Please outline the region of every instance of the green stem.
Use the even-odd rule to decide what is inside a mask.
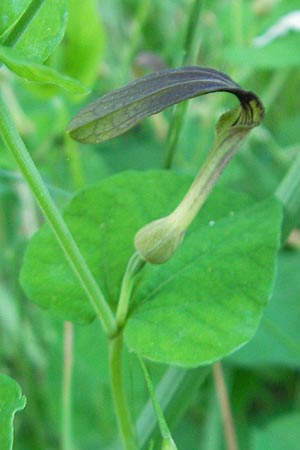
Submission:
[[[167,439],[171,438],[171,436],[167,423],[163,414],[162,409],[157,399],[155,391],[149,374],[145,364],[142,358],[138,355],[136,355],[142,369],[147,386],[149,391],[153,406],[157,419],[161,434],[161,435],[163,439]]]
[[[14,157],[37,202],[50,225],[70,264],[95,310],[97,315],[101,322],[105,332],[109,336],[115,335],[117,331],[117,326],[116,321],[109,307],[86,262],[82,256],[72,236],[57,207],[49,193],[22,140],[16,129],[4,102],[0,95],[0,133],[4,142]]]
[[[135,276],[145,265],[145,261],[140,258],[137,252],[135,252],[130,259],[125,273],[122,282],[121,290],[118,305],[116,316],[117,324],[118,322],[119,328],[123,326],[126,320],[128,312],[128,308],[134,282]]]
[[[73,357],[73,327],[72,323],[68,322],[64,322],[64,332],[63,371],[62,394],[62,411],[61,434],[61,446],[62,450],[73,450],[72,435],[72,425],[71,427],[72,419],[72,397],[71,393],[72,389],[72,379]]]
[[[192,184],[186,195],[171,215],[174,222],[180,222],[180,226],[183,232],[188,227],[203,204],[206,200],[214,185],[235,152],[237,148],[238,142],[228,148],[224,145],[216,145],[208,155],[206,160]]]
[[[122,359],[123,337],[121,333],[110,341],[109,355],[110,371],[110,376],[113,399],[119,430],[120,432],[124,450],[137,450],[137,443],[130,415],[124,388],[122,364]]]
[[[70,164],[70,170],[73,183],[72,183],[75,189],[75,190],[82,189],[84,185],[84,177],[81,165],[80,158],[78,150],[78,146],[75,143],[75,142],[69,139],[65,139],[64,146],[65,152],[69,160]]]
[[[44,0],[32,0],[17,22],[9,33],[1,44],[7,46],[12,46],[16,43],[28,26],[44,2]]]
[[[199,18],[203,0],[194,0],[192,4],[189,16],[188,21],[184,45],[183,48],[183,57],[181,63],[182,66],[189,64],[191,65],[195,64],[197,52],[195,51],[196,47],[196,43],[198,43],[197,35]],[[188,102],[185,102],[173,107],[173,112],[170,126],[167,141],[166,152],[165,156],[164,167],[168,169],[171,167],[184,121],[184,117],[187,110]]]
[[[190,404],[191,399],[195,398],[196,392],[207,377],[209,373],[209,367],[200,367],[189,371],[171,365],[166,371],[158,383],[155,390],[155,395],[168,422],[172,427],[176,425],[187,410]],[[151,400],[149,399],[142,410],[136,422],[137,435],[140,448],[143,448],[153,432],[157,423]]]

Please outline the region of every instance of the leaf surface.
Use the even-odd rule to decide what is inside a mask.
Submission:
[[[16,2],[10,1],[4,1],[0,2],[0,38],[8,32],[13,26],[27,7],[31,0],[19,0]]]
[[[141,273],[135,289],[131,315],[125,330],[125,339],[129,348],[151,359],[186,366],[194,366],[210,362],[231,352],[251,338],[257,327],[263,310],[271,293],[276,254],[279,243],[281,208],[275,200],[268,200],[254,207],[248,197],[233,192],[215,190],[192,225],[183,243],[174,257],[162,266],[147,266]],[[137,230],[144,224],[175,207],[192,179],[168,172],[158,171],[145,173],[128,172],[110,178],[79,193],[66,209],[64,217],[93,273],[110,304],[114,308],[118,298],[121,282],[128,260],[134,251],[133,238]],[[28,296],[39,305],[50,309],[65,319],[84,323],[94,319],[94,313],[82,289],[76,280],[50,230],[44,227],[32,240],[26,253],[21,275],[21,282]]]
[[[262,119],[264,110],[263,106],[258,98],[254,93],[244,90],[227,75],[214,69],[192,66],[172,69],[165,69],[140,78],[125,86],[109,93],[92,102],[76,114],[68,125],[68,131],[73,139],[85,143],[99,143],[124,133],[134,126],[144,118],[157,113],[170,106],[191,98],[215,92],[230,92],[239,98],[244,114],[243,121],[252,127],[258,125]],[[253,115],[260,116],[257,124],[253,125]]]
[[[39,83],[52,84],[59,86],[74,94],[85,94],[88,92],[87,88],[78,81],[68,76],[62,74],[50,67],[27,60],[22,54],[13,48],[0,46],[0,60],[12,71],[26,80]]]
[[[300,361],[300,316],[299,309],[300,287],[299,271],[300,263],[300,253],[295,251],[283,251],[279,256],[277,274],[272,297],[254,339],[250,342],[242,349],[231,357],[229,361],[234,364],[251,367],[270,365],[284,365],[288,367],[299,367]]]
[[[0,446],[1,450],[11,450],[13,442],[13,419],[16,412],[21,410],[25,407],[26,401],[25,397],[21,395],[21,390],[19,386],[16,381],[9,377],[3,374],[0,374]]]
[[[33,0],[30,2],[22,0],[21,2],[10,2],[4,1],[0,11],[5,19],[5,24],[2,25],[3,28],[7,27],[7,33],[3,30],[5,35],[0,44],[12,46],[24,54],[28,58],[37,63],[41,63],[45,61],[64,36],[67,18],[66,0]],[[20,3],[16,8],[16,4]]]
[[[253,336],[272,290],[275,260],[279,242],[281,217],[279,204],[274,200],[269,200],[237,212],[234,207],[216,220],[216,206],[212,205],[211,216],[215,220],[203,223],[201,212],[199,216],[198,228],[187,236],[177,255],[161,267],[154,267],[140,283],[136,296],[136,307],[133,311],[125,330],[125,340],[129,348],[151,359],[190,367],[210,363],[236,349],[245,343]]]
[[[158,216],[176,204],[184,194],[191,181],[191,177],[179,177],[175,173],[159,172],[144,173],[127,172],[107,179],[79,193],[71,202],[65,210],[64,217],[83,255],[86,259],[96,279],[99,283],[109,303],[113,306],[117,303],[122,278],[129,259],[135,250],[133,242],[135,233],[149,218]],[[90,322],[94,317],[94,313],[81,287],[69,267],[61,250],[48,227],[44,226],[31,241],[26,253],[21,274],[21,281],[24,288],[30,298],[42,306],[51,309],[62,317],[79,322]]]

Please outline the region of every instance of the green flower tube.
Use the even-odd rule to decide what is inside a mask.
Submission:
[[[224,114],[220,119],[217,126],[217,132],[214,143],[203,165],[187,193],[183,199],[172,213],[167,216],[154,221],[146,225],[138,231],[135,237],[135,247],[141,258],[150,263],[155,264],[161,264],[168,260],[174,253],[180,244],[184,236],[186,230],[195,217],[216,183],[219,177],[226,166],[239,147],[242,141],[252,128],[260,124],[263,118],[264,112],[262,105],[254,96],[248,103]]]

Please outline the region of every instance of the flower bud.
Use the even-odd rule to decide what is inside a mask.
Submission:
[[[165,262],[173,255],[183,238],[184,234],[184,230],[182,229],[172,214],[149,223],[140,229],[137,233],[134,241],[136,249],[142,259],[153,264],[160,264]]]

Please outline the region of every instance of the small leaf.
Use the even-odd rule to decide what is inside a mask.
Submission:
[[[62,39],[64,35],[67,19],[66,0],[33,0],[29,2],[22,1],[13,2],[3,1],[4,10],[0,10],[4,16],[8,18],[7,26],[8,30],[1,42],[2,45],[13,46],[28,58],[37,63],[42,63],[47,59],[54,49]],[[15,3],[21,3],[16,9]]]
[[[150,395],[155,413],[156,413],[157,419],[159,426],[160,432],[163,439],[162,450],[177,450],[177,447],[171,435],[169,428],[165,419],[161,408],[157,400],[154,388],[152,382],[145,364],[141,358],[137,356],[143,372],[144,376]]]
[[[3,374],[0,374],[0,446],[1,450],[11,450],[13,442],[13,419],[16,412],[21,410],[25,407],[26,401],[25,397],[22,396],[20,388],[16,381],[7,376]]]
[[[157,113],[168,107],[184,100],[209,93],[223,91],[232,93],[238,97],[243,105],[254,99],[260,106],[263,113],[263,107],[255,94],[243,90],[232,80],[226,75],[213,69],[197,67],[183,67],[175,69],[166,69],[138,79],[127,86],[107,94],[83,108],[69,123],[68,130],[72,138],[84,143],[99,143],[124,133],[144,118]]]
[[[11,70],[15,73],[28,81],[47,84],[53,84],[63,88],[72,93],[77,94],[87,94],[88,89],[76,80],[60,73],[48,66],[35,63],[24,58],[24,56],[14,48],[0,46],[0,60]]]

